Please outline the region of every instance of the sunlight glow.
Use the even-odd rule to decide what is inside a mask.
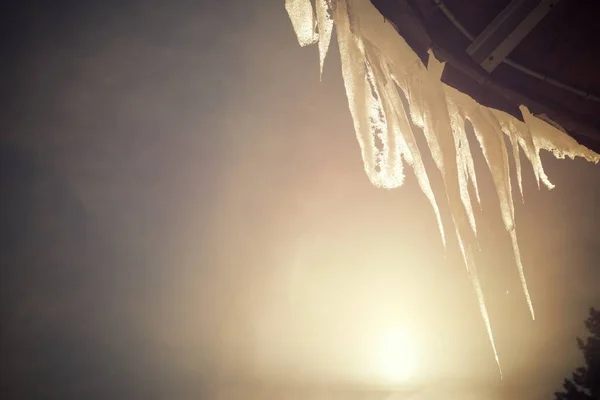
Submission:
[[[400,383],[405,382],[414,376],[417,365],[417,359],[413,341],[410,338],[404,331],[398,329],[396,330],[389,330],[382,333],[378,338],[375,356],[375,368],[382,379],[389,383]]]

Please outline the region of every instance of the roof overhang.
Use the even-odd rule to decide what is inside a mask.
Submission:
[[[426,64],[429,48],[446,64],[442,78],[443,82],[471,96],[481,104],[507,112],[522,120],[519,105],[525,105],[535,115],[559,127],[582,144],[595,151],[600,151],[600,98],[593,93],[600,85],[600,53],[598,42],[586,33],[591,27],[579,21],[586,15],[600,15],[600,2],[574,2],[551,0],[481,0],[467,3],[455,0],[372,0],[373,4],[399,33]],[[569,37],[579,38],[578,52],[570,53],[564,49],[573,49],[566,42],[572,40],[561,34],[560,26],[579,31]],[[540,59],[548,60],[541,71],[535,69]],[[566,57],[568,62],[578,64],[577,68],[564,68]]]

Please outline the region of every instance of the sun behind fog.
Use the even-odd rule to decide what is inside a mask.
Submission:
[[[403,383],[413,377],[417,367],[416,353],[414,343],[406,332],[396,328],[396,330],[388,330],[381,333],[376,341],[376,347],[374,357],[374,367],[381,379],[390,384],[398,384]]]

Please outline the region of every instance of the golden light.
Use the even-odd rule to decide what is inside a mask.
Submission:
[[[376,348],[374,360],[374,365],[377,375],[388,384],[396,384],[405,382],[414,376],[417,366],[417,358],[414,343],[406,332],[401,329],[392,329],[381,332],[376,342]]]

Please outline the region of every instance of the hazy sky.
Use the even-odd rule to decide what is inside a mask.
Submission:
[[[317,48],[299,48],[281,1],[175,1],[79,2],[66,0],[2,6],[2,105],[0,109],[1,249],[2,367],[1,390],[11,399],[57,392],[67,399],[84,390],[99,398],[120,397],[141,386],[154,395],[152,382],[214,382],[217,378],[242,377],[379,384],[378,344],[383,335],[400,333],[415,354],[414,377],[406,385],[433,388],[456,385],[473,394],[489,386],[506,398],[549,395],[561,385],[562,377],[581,361],[574,342],[590,306],[600,305],[599,233],[596,200],[600,194],[600,169],[581,161],[557,161],[544,153],[546,170],[557,189],[538,191],[529,165],[524,170],[525,204],[515,201],[518,234],[537,319],[531,322],[487,167],[473,141],[484,210],[478,212],[481,250],[477,260],[505,377],[501,383],[479,311],[452,235],[444,252],[429,204],[410,173],[403,188],[389,192],[372,188],[364,172],[344,93],[336,45],[327,59],[323,82],[319,82]],[[442,201],[439,176],[428,156],[427,165]],[[446,225],[450,226],[447,207],[441,206]]]

